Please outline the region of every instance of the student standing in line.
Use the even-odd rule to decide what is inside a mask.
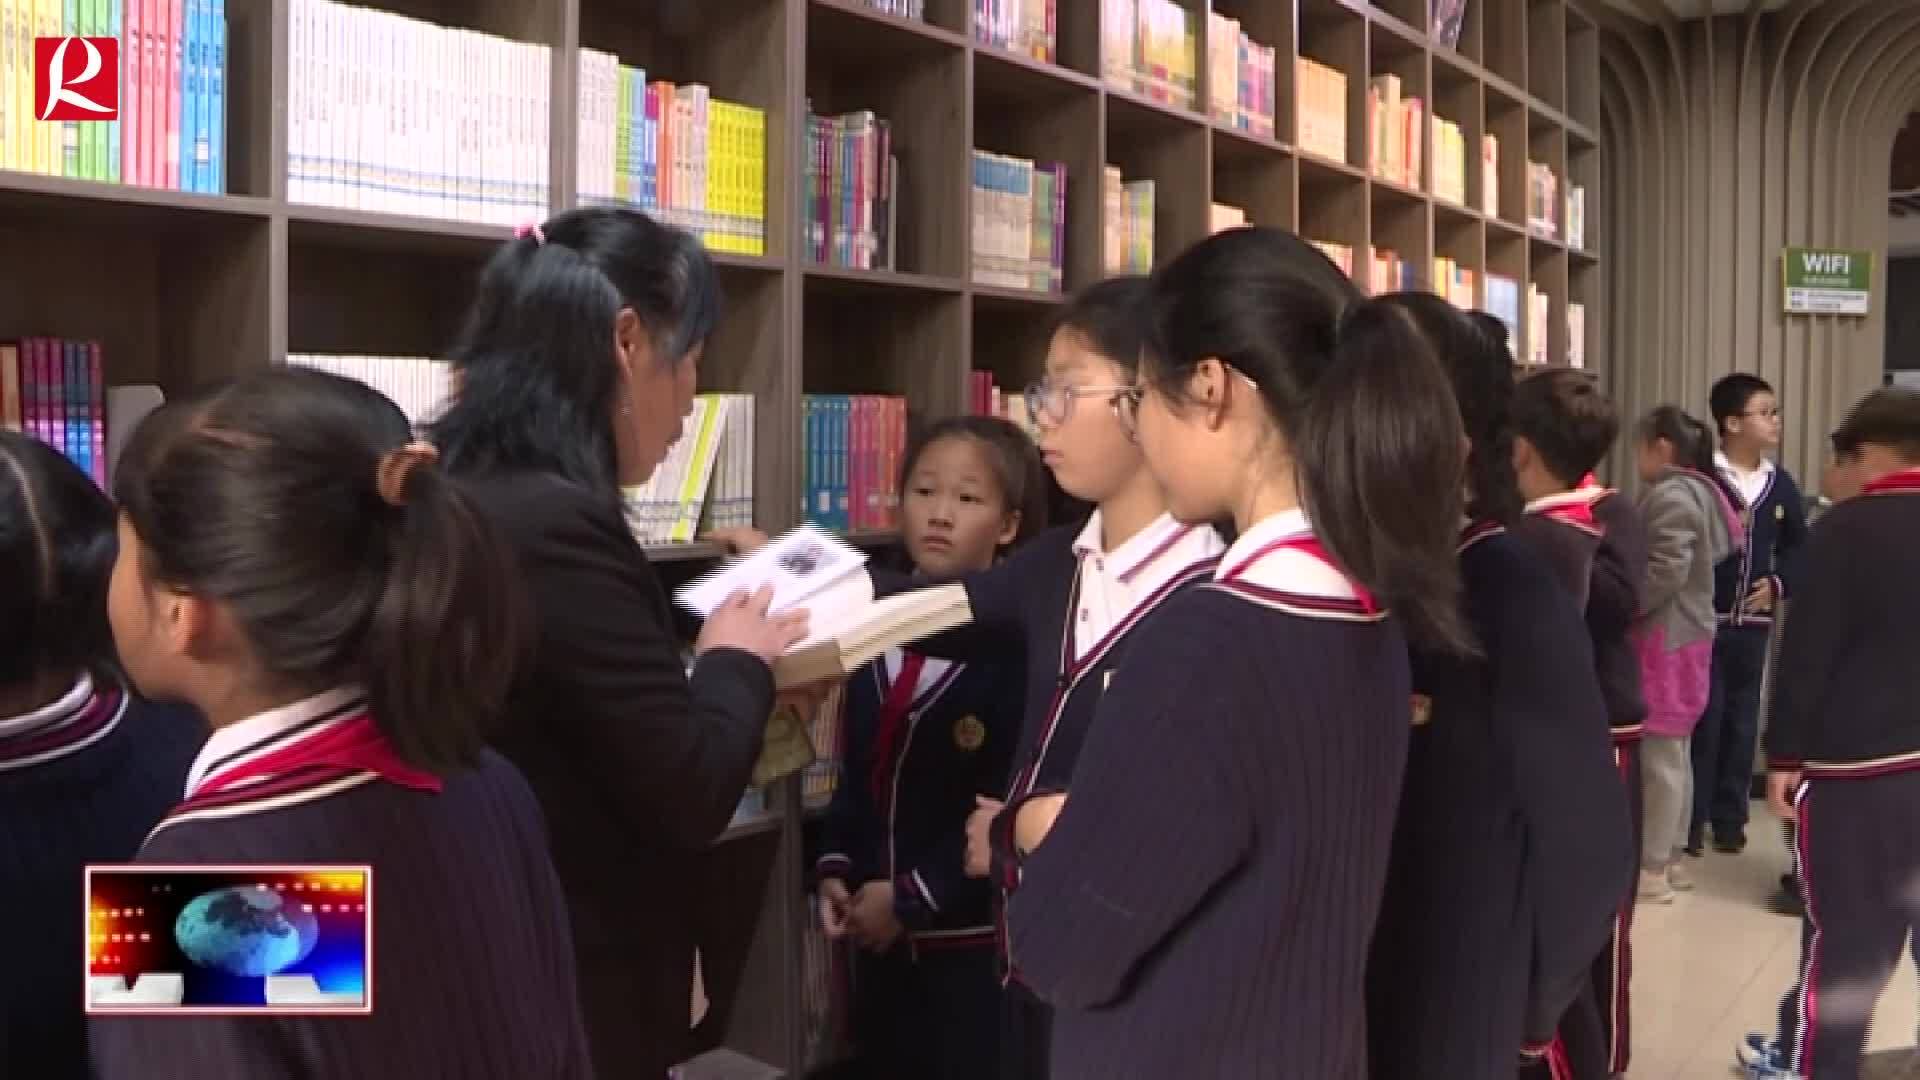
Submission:
[[[1358,1078],[1367,1074],[1364,969],[1385,878],[1412,713],[1407,644],[1467,653],[1473,642],[1460,612],[1457,556],[1466,439],[1445,378],[1409,318],[1396,306],[1364,299],[1319,251],[1288,232],[1244,227],[1217,234],[1183,253],[1153,277],[1156,336],[1123,410],[1177,520],[1199,523],[1231,517],[1239,535],[1206,585],[1182,592],[1147,617],[1101,704],[1066,796],[1025,792],[997,819],[995,840],[1021,881],[1008,906],[1012,953],[1034,990],[1057,1007],[1052,1060],[1056,1076],[1109,1078],[1191,1076]]]
[[[531,599],[537,644],[495,744],[525,775],[542,804],[571,918],[587,1028],[602,1077],[658,1080],[693,1052],[689,1012],[699,917],[715,896],[735,887],[711,871],[710,849],[732,818],[751,776],[776,698],[769,662],[805,635],[804,613],[767,617],[768,595],[732,597],[703,624],[689,672],[668,598],[622,512],[621,486],[643,484],[679,437],[693,400],[703,346],[718,324],[720,291],[713,265],[697,239],[631,208],[599,206],[569,210],[505,243],[488,264],[451,360],[458,393],[430,432],[448,471],[507,540]]]
[[[90,1021],[95,1063],[103,1080],[310,1078],[454,1075],[481,1078],[591,1078],[575,987],[567,920],[536,800],[515,768],[485,748],[482,731],[501,714],[525,638],[524,608],[506,549],[441,474],[397,407],[363,384],[321,372],[282,368],[163,405],[139,426],[115,470],[120,546],[108,599],[116,645],[142,691],[198,706],[214,730],[188,772],[186,797],[141,845],[138,862],[170,864],[371,864],[378,886],[372,1016],[343,1019],[307,1016],[97,1017]]]
[[[1414,317],[1447,371],[1471,444],[1467,473],[1468,517],[1458,544],[1466,613],[1484,654],[1476,659],[1417,649],[1412,662],[1416,709],[1388,880],[1368,969],[1370,1076],[1375,1080],[1512,1080],[1517,1050],[1532,1036],[1544,1042],[1589,975],[1592,958],[1605,943],[1615,905],[1611,894],[1629,860],[1629,810],[1614,771],[1586,625],[1539,555],[1507,531],[1522,512],[1512,456],[1510,355],[1504,345],[1442,299],[1422,292],[1385,297]]]
[[[1039,427],[1042,458],[1065,493],[1095,506],[1085,525],[1052,527],[989,570],[962,575],[975,621],[970,626],[918,644],[927,655],[968,662],[1002,662],[1010,655],[1025,661],[1026,685],[1022,727],[1007,798],[1066,790],[1096,711],[1143,618],[1171,596],[1208,579],[1225,544],[1213,527],[1181,523],[1169,515],[1164,493],[1119,419],[1150,331],[1147,284],[1143,278],[1123,277],[1097,283],[1071,299],[1054,324],[1042,380],[1027,390],[1026,401]],[[1048,1068],[1051,1010],[1025,987],[1015,958],[1006,953],[1003,927],[1001,963],[1006,984],[1002,1080],[1045,1080]],[[968,824],[970,869],[992,879],[1003,896],[1020,885],[1016,865],[991,857],[987,837],[1002,807],[998,800],[984,800]],[[919,582],[872,567],[876,593],[896,592]],[[744,550],[766,542],[758,533],[734,533],[722,538]]]
[[[1690,737],[1707,703],[1714,632],[1713,593],[1715,567],[1737,551],[1744,538],[1733,496],[1718,476],[1713,461],[1713,436],[1706,426],[1674,405],[1653,409],[1638,425],[1638,472],[1645,485],[1639,504],[1652,541],[1642,617],[1635,631],[1648,710],[1647,732],[1642,744],[1644,812],[1638,901],[1671,904],[1675,891],[1693,888],[1677,857],[1686,842],[1692,815]]]
[[[983,1080],[999,1071],[1000,993],[995,965],[993,899],[989,883],[966,874],[966,825],[979,797],[1003,794],[1021,722],[1026,681],[1017,656],[975,664],[947,661],[910,649],[894,649],[852,676],[846,698],[843,770],[825,821],[817,873],[824,931],[831,940],[850,937],[861,950],[854,976],[853,1028],[860,1059],[857,1075],[878,1079]],[[1045,471],[1030,436],[1007,420],[966,415],[938,421],[908,450],[902,472],[901,538],[920,578],[941,579],[984,570],[1046,525]]]
[[[205,738],[204,727],[192,711],[147,703],[131,694],[117,664],[105,602],[117,544],[113,504],[78,467],[50,447],[16,432],[0,430],[0,813],[5,838],[0,844],[0,907],[8,926],[30,929],[9,938],[6,977],[0,980],[0,1075],[70,1080],[89,1077],[83,1008],[83,869],[86,864],[123,862],[133,857],[146,833],[177,802],[192,758]]]
[[[1693,740],[1694,810],[1689,848],[1697,853],[1709,837],[1716,851],[1732,854],[1744,851],[1762,692],[1776,608],[1793,593],[1795,555],[1807,532],[1804,501],[1791,473],[1768,458],[1780,445],[1781,421],[1778,401],[1769,383],[1751,374],[1738,373],[1721,378],[1712,389],[1709,404],[1720,434],[1719,469],[1740,496],[1747,542],[1741,558],[1723,563],[1716,576],[1716,608],[1721,622],[1714,649],[1710,703]]]
[[[1840,502],[1821,516],[1800,559],[1804,585],[1785,625],[1766,744],[1769,803],[1796,824],[1796,868],[1803,893],[1802,959],[1795,985],[1781,1004],[1775,1038],[1749,1036],[1738,1052],[1751,1080],[1857,1080],[1875,1003],[1903,958],[1905,942],[1920,920],[1920,743],[1920,664],[1920,636],[1913,616],[1920,600],[1920,396],[1910,391],[1885,387],[1867,396],[1831,436],[1834,459],[1823,489]]]
[[[1637,753],[1646,715],[1636,651],[1629,634],[1640,609],[1646,574],[1648,540],[1638,514],[1625,498],[1593,482],[1592,475],[1612,445],[1618,429],[1613,407],[1589,374],[1565,370],[1539,373],[1522,380],[1515,393],[1515,464],[1529,509],[1517,531],[1555,566],[1556,576],[1581,599],[1613,745],[1613,762],[1629,802],[1634,850],[1640,848],[1640,783]],[[1530,1045],[1526,1071],[1542,1076],[1556,1066],[1575,1080],[1600,1080],[1626,1071],[1630,1056],[1631,926],[1636,875],[1623,873],[1614,895],[1617,908],[1610,939],[1593,964],[1591,984],[1568,1010],[1549,1046]]]

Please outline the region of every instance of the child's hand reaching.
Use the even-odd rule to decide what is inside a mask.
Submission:
[[[904,930],[894,913],[894,885],[888,881],[874,881],[863,886],[853,896],[847,916],[847,929],[861,946],[877,953],[886,952]]]
[[[823,880],[819,886],[821,923],[823,932],[829,940],[837,941],[845,937],[848,932],[848,919],[851,897],[843,880],[836,878]]]
[[[964,870],[968,877],[981,878],[988,876],[991,866],[991,827],[1004,807],[1002,801],[976,795],[976,808],[969,817],[966,827],[967,843]]]

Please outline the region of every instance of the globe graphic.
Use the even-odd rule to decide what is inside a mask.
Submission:
[[[278,891],[248,886],[219,888],[196,897],[184,907],[175,921],[174,934],[181,951],[199,966],[239,976],[265,976],[275,974],[305,959],[313,949],[318,935],[318,923],[312,914],[287,904]]]

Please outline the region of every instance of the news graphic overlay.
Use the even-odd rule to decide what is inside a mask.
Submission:
[[[110,121],[119,119],[120,76],[119,41],[113,37],[92,36],[34,37],[34,81],[33,116],[42,121],[68,122],[87,121]]]
[[[86,869],[87,1012],[92,1015],[139,1013],[171,1015],[256,1013],[368,1014],[372,1007],[372,871],[367,866],[93,866]]]

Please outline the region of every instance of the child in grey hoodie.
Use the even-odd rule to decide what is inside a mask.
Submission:
[[[1642,752],[1644,824],[1639,898],[1644,902],[1671,903],[1675,889],[1691,888],[1675,859],[1685,842],[1691,815],[1691,735],[1707,703],[1715,626],[1714,567],[1744,543],[1737,506],[1713,465],[1713,437],[1706,426],[1677,407],[1664,405],[1651,411],[1638,425],[1638,473],[1647,486],[1638,503],[1652,541],[1641,616],[1635,630],[1648,713]]]

